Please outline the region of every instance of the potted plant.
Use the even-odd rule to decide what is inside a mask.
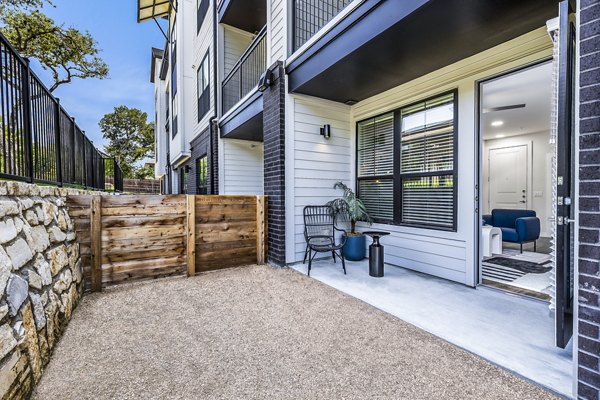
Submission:
[[[372,220],[368,213],[364,204],[361,200],[357,198],[353,190],[342,182],[336,182],[333,189],[340,189],[344,192],[342,197],[326,203],[333,208],[337,218],[339,216],[349,219],[351,230],[346,235],[346,241],[343,250],[343,254],[346,259],[353,261],[358,261],[364,259],[366,255],[366,238],[364,234],[356,231],[356,221],[363,221],[371,224]]]

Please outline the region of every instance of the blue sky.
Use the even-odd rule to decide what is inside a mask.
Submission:
[[[103,115],[112,111],[115,106],[122,105],[138,108],[148,113],[149,120],[153,120],[153,87],[150,81],[151,47],[164,48],[165,38],[153,21],[137,24],[136,8],[137,0],[108,0],[102,1],[80,0],[53,0],[55,7],[44,7],[44,12],[58,23],[73,26],[82,31],[89,31],[95,38],[101,51],[101,56],[108,65],[110,70],[109,78],[102,80],[95,79],[75,80],[72,83],[60,86],[53,94],[60,99],[62,104],[97,147],[101,148],[105,142],[98,126],[99,121]],[[33,62],[33,69],[46,84],[51,83],[50,75]]]

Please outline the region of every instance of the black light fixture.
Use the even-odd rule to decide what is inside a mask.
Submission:
[[[329,139],[331,136],[331,127],[328,123],[321,128],[320,129],[320,133],[325,139]]]
[[[273,72],[269,69],[268,69],[260,76],[258,84],[258,89],[261,93],[265,91],[271,86],[272,82],[272,78]]]

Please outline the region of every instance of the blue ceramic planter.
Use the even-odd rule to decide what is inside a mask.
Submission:
[[[343,254],[345,258],[350,261],[359,261],[365,258],[366,254],[366,235],[358,235],[356,236],[346,236],[346,240],[345,244],[343,248]]]

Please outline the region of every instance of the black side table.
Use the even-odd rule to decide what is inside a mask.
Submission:
[[[391,234],[390,232],[380,231],[367,231],[362,233],[372,237],[373,241],[369,248],[369,275],[373,277],[384,277],[384,246],[380,245],[379,241],[380,237]]]

